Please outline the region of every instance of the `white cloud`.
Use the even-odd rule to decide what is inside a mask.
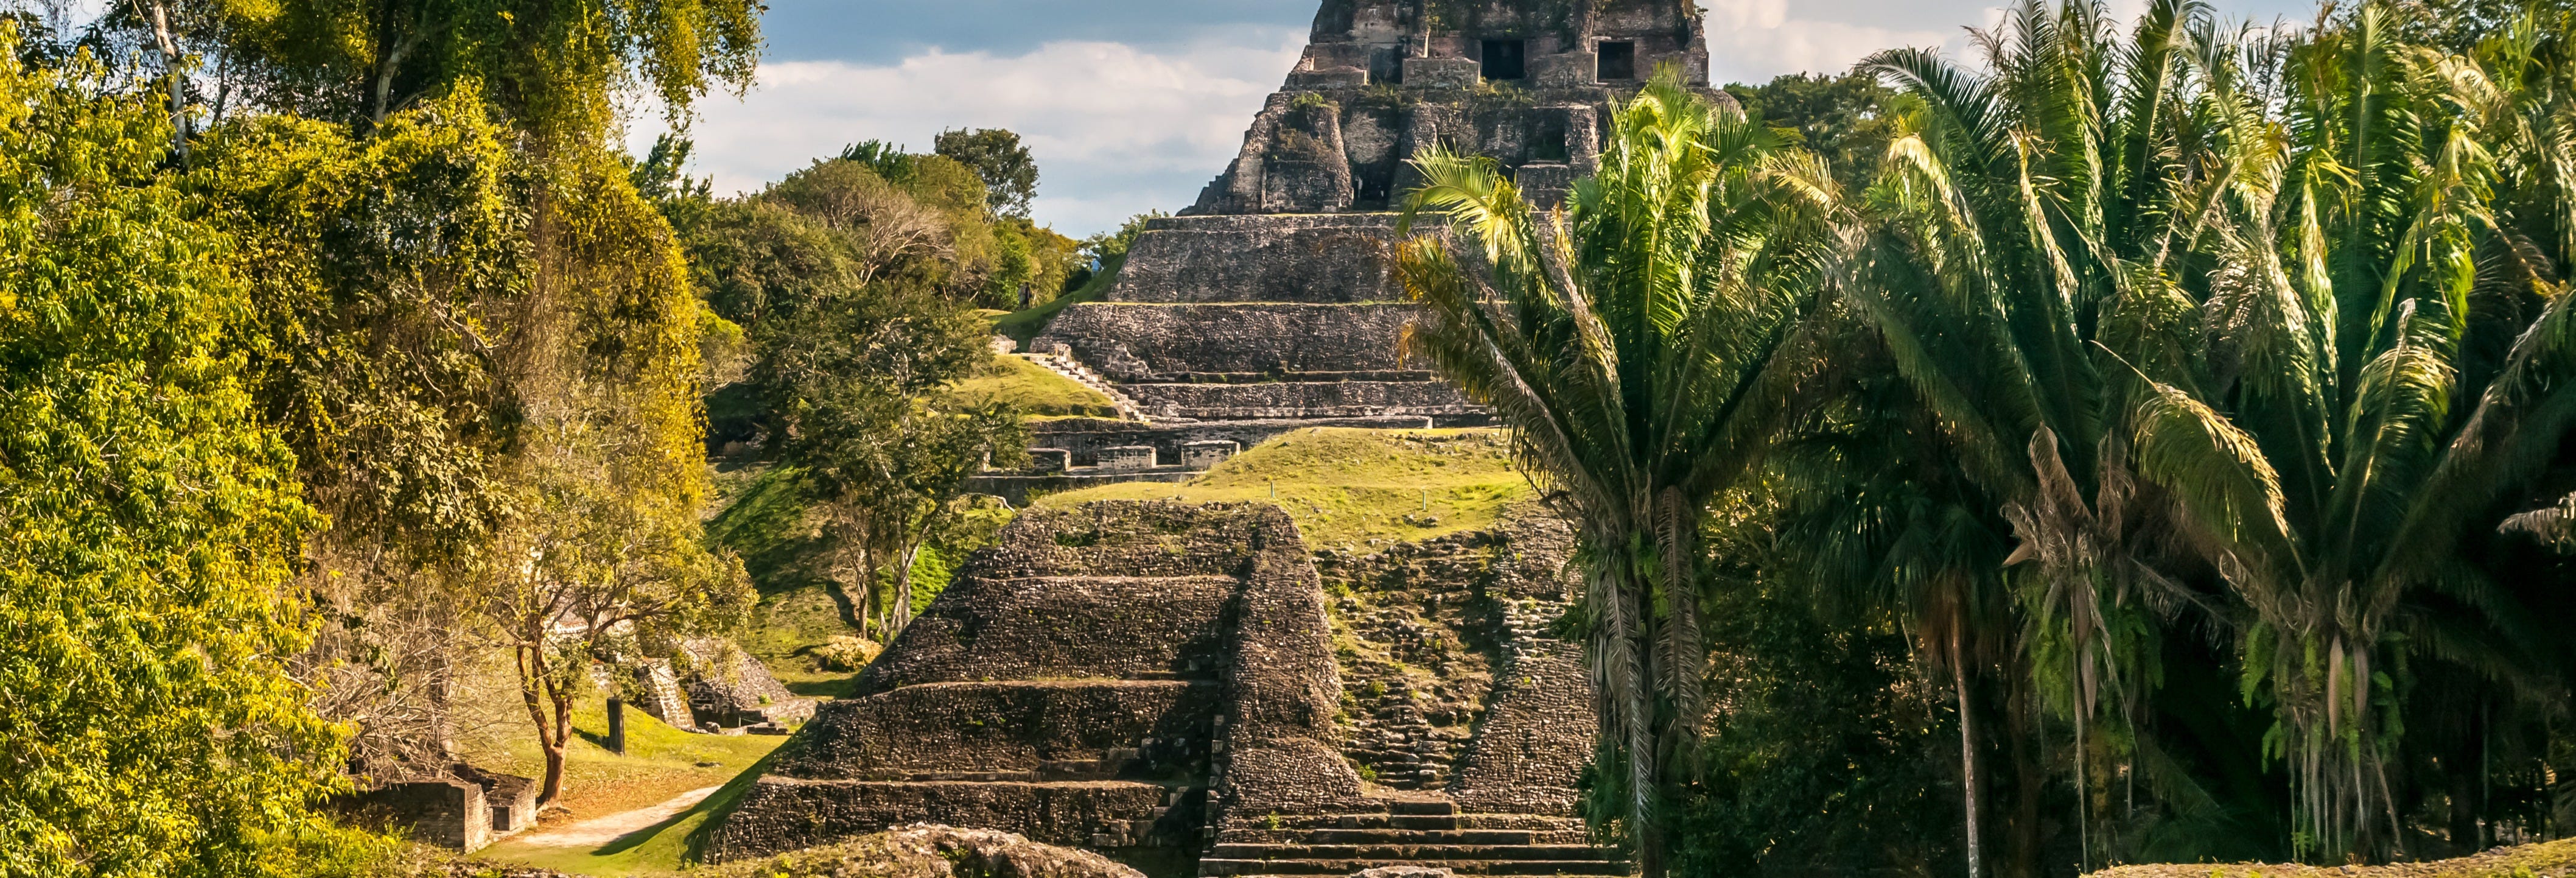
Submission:
[[[926,152],[936,132],[953,127],[1006,127],[1021,134],[1040,165],[1042,182],[1034,208],[1037,219],[1075,237],[1109,228],[1138,211],[1185,207],[1238,151],[1244,128],[1296,59],[1304,34],[1277,29],[1249,29],[1227,43],[1193,44],[1158,53],[1115,42],[1056,42],[1015,57],[931,50],[893,65],[859,65],[842,62],[765,63],[757,87],[741,100],[718,96],[701,102],[694,173],[713,176],[719,193],[751,191],[851,142],[883,138]],[[644,124],[630,135],[631,148],[648,147],[659,126]]]
[[[1789,0],[1712,0],[1707,6],[1707,32],[1713,79],[1718,82],[1740,81],[1756,85],[1780,74],[1795,72],[1839,73],[1868,55],[1882,49],[1904,46],[1951,46],[1960,41],[1958,32],[1893,28],[1841,21],[1791,17]]]

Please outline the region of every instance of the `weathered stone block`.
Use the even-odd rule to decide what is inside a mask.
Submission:
[[[747,792],[739,808],[713,831],[707,850],[710,860],[721,862],[828,844],[906,824],[924,822],[1014,832],[1045,844],[1086,845],[1113,820],[1144,821],[1154,829],[1143,841],[1175,844],[1198,825],[1198,808],[1178,810],[1158,821],[1149,818],[1168,788],[1141,782],[947,782],[805,781],[764,776]]]
[[[901,780],[941,774],[1012,773],[1034,776],[1051,763],[1093,760],[1105,770],[1154,771],[1188,758],[1192,735],[1202,735],[1219,704],[1218,688],[1209,680],[1091,680],[968,682],[917,685],[824,704],[799,747],[780,756],[771,773],[810,780],[835,779]],[[1166,742],[1154,749],[1137,746],[1147,738]],[[1116,637],[1114,632],[1100,631],[1093,636]]]
[[[1167,566],[1141,563],[1114,576],[960,577],[861,677],[860,690],[869,694],[927,683],[1064,678],[1120,679],[1186,673],[1191,667],[1212,665],[1222,637],[1225,609],[1238,583],[1223,575],[1191,575],[1186,554]],[[1129,553],[1112,550],[1102,554],[1119,558]],[[1093,546],[1053,546],[1063,551]]]
[[[1345,67],[1315,70],[1290,71],[1285,86],[1291,89],[1313,89],[1358,88],[1369,84],[1369,73],[1365,68]]]
[[[1160,423],[1100,418],[1062,418],[1034,424],[1035,442],[1071,452],[1074,464],[1091,464],[1101,448],[1124,445],[1153,445],[1159,454],[1181,459],[1183,446],[1193,442],[1226,441],[1247,449],[1279,434],[1315,427],[1334,427],[1368,429],[1426,429],[1434,426],[1431,418],[1420,416],[1379,416],[1347,418],[1224,420]]]
[[[1100,454],[1100,468],[1113,471],[1130,471],[1152,469],[1155,465],[1156,453],[1152,446],[1117,446],[1101,449]]]
[[[1420,381],[1430,377],[1423,363],[1407,359],[1400,343],[1405,326],[1415,319],[1419,307],[1401,303],[1334,305],[1259,303],[1186,304],[1094,303],[1073,304],[1058,315],[1048,332],[1071,343],[1080,359],[1112,381],[1294,379],[1297,373],[1416,372]]]
[[[492,842],[491,811],[480,785],[447,777],[415,781],[387,783],[343,800],[343,807],[367,822],[408,829],[412,839],[470,853]]]
[[[1533,82],[1543,88],[1561,88],[1597,84],[1599,57],[1594,51],[1577,51],[1536,57],[1529,59],[1530,75]]]
[[[1476,60],[1462,57],[1444,58],[1404,58],[1402,65],[1404,86],[1415,88],[1474,88],[1481,80],[1480,64]]]
[[[1480,412],[1446,383],[1430,382],[1339,381],[1335,382],[1280,382],[1245,384],[1154,383],[1125,385],[1121,389],[1150,412],[1202,419],[1225,419],[1376,416],[1380,415],[1467,416]]]
[[[1039,473],[1052,473],[1061,472],[1071,467],[1071,454],[1067,449],[1049,448],[1033,448],[1029,450],[1031,471]]]
[[[1234,441],[1213,440],[1183,443],[1180,450],[1181,466],[1194,470],[1203,470],[1211,468],[1240,452],[1240,446]]]
[[[1321,216],[1223,216],[1162,218],[1151,221],[1136,241],[1107,299],[1122,302],[1276,302],[1321,303],[1395,301],[1402,295],[1391,285],[1387,247],[1395,239],[1393,214],[1346,214]]]

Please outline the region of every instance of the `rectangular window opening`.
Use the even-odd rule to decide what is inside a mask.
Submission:
[[[1632,80],[1636,78],[1635,54],[1635,43],[1630,41],[1605,41],[1598,45],[1598,81],[1617,81]]]
[[[1483,40],[1482,44],[1481,71],[1483,78],[1490,80],[1517,80],[1525,77],[1524,42],[1520,40]]]

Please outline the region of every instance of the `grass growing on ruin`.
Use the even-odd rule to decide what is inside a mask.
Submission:
[[[994,334],[1014,339],[1024,349],[1042,331],[1055,315],[1070,305],[1101,299],[1115,282],[1125,259],[1118,257],[1077,290],[1059,295],[1047,302],[1024,310],[991,317]]]
[[[971,403],[1004,402],[1016,405],[1027,415],[1057,417],[1086,416],[1115,418],[1118,413],[1112,401],[1105,395],[1021,357],[996,355],[986,373],[952,384],[948,391],[954,397]]]
[[[1055,494],[1036,500],[1037,505],[1052,506],[1106,499],[1177,499],[1191,502],[1258,501],[1276,502],[1296,520],[1310,547],[1365,549],[1388,542],[1413,541],[1492,526],[1506,505],[1532,495],[1528,481],[1511,467],[1504,433],[1495,429],[1383,430],[1311,428],[1277,436],[1184,483],[1121,483]]]

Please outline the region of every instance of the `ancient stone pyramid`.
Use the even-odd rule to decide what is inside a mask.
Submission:
[[[1625,874],[1628,866],[1591,842],[1575,813],[1577,774],[1594,750],[1594,696],[1576,647],[1547,633],[1568,599],[1566,526],[1534,509],[1516,510],[1498,527],[1360,554],[1307,547],[1288,516],[1270,505],[1113,502],[1024,512],[863,675],[857,695],[825,704],[709,838],[718,860],[804,847],[920,820],[996,829],[1103,851],[1157,876],[1338,875],[1389,864],[1438,865],[1462,874]],[[1707,63],[1691,0],[1325,0],[1303,59],[1253,122],[1241,153],[1188,210],[1149,225],[1105,300],[1067,307],[1033,344],[1038,360],[1111,392],[1134,418],[1048,421],[1037,440],[1055,472],[1006,478],[1177,476],[1281,431],[1312,425],[1419,427],[1480,422],[1486,415],[1400,351],[1411,309],[1389,275],[1393,200],[1411,184],[1405,159],[1435,144],[1491,156],[1541,201],[1555,199],[1593,166],[1610,102],[1664,64],[1704,87]]]
[[[1179,468],[1191,442],[1233,441],[1242,446],[1302,426],[1425,427],[1483,423],[1488,417],[1401,349],[1403,327],[1413,314],[1388,264],[1402,194],[1418,182],[1406,159],[1435,145],[1492,157],[1541,204],[1559,200],[1574,180],[1593,171],[1611,103],[1666,65],[1704,89],[1708,63],[1696,7],[1686,0],[1325,0],[1302,58],[1252,122],[1239,155],[1180,215],[1151,221],[1104,300],[1066,307],[1030,346],[1038,357],[1110,392],[1141,419],[1074,419],[1041,427],[1037,446],[1065,451],[1064,467]],[[1105,448],[1143,449],[1153,448],[1151,460],[1102,455]]]

